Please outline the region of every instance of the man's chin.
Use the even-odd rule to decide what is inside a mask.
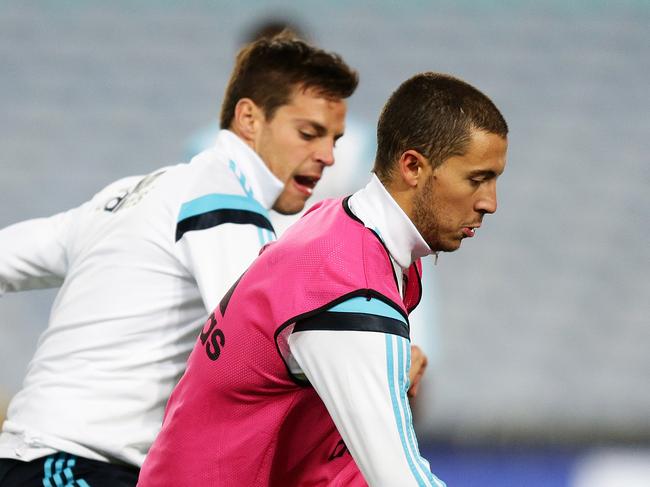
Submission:
[[[453,252],[459,249],[461,245],[462,241],[460,240],[455,240],[448,242],[442,242],[438,241],[433,244],[427,242],[432,251],[437,252]]]
[[[285,215],[293,215],[303,210],[305,206],[305,201],[286,201],[281,198],[275,202],[273,206],[273,210],[280,214]]]
[[[444,252],[453,252],[459,249],[461,246],[462,240],[458,240],[445,246],[441,249],[440,250]]]

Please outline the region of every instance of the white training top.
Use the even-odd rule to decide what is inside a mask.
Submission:
[[[111,184],[78,208],[47,218],[28,220],[0,230],[0,293],[61,286],[53,306],[48,327],[41,336],[21,391],[11,401],[0,439],[0,457],[29,460],[61,450],[87,458],[106,461],[120,461],[140,466],[160,427],[166,402],[182,372],[204,320],[265,244],[274,237],[267,212],[284,187],[252,149],[230,131],[220,131],[214,146],[193,158],[190,163],[161,169],[145,177],[130,177]]]
[[[410,408],[406,394],[408,387],[411,349],[409,340],[397,335],[374,331],[360,331],[355,327],[346,330],[346,312],[388,317],[406,321],[389,306],[378,300],[352,298],[328,310],[339,317],[336,329],[315,329],[293,332],[288,341],[292,355],[290,361],[292,373],[298,376],[304,374],[323,401],[346,445],[369,485],[391,487],[423,486],[444,487],[444,483],[432,474],[429,463],[421,456],[413,427]],[[374,174],[369,184],[349,198],[349,206],[353,213],[369,228],[378,234],[388,249],[401,293],[403,284],[402,276],[416,259],[429,255],[431,251],[413,224]]]

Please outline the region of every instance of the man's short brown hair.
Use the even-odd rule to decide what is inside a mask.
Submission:
[[[414,76],[406,81],[392,94],[381,113],[377,129],[377,151],[373,170],[381,181],[386,182],[390,177],[395,164],[406,150],[415,150],[425,156],[435,168],[450,157],[465,154],[472,130],[482,130],[505,138],[509,130],[502,115],[491,100],[481,92],[464,81],[445,74],[426,72]]]
[[[289,103],[294,88],[312,89],[324,97],[335,99],[345,99],[353,93],[358,83],[358,75],[337,55],[317,48],[286,33],[282,33],[270,39],[264,38],[244,46],[238,53],[235,66],[225,94],[220,121],[221,128],[230,128],[232,123],[237,102],[243,98],[249,98],[263,110],[267,121],[272,118],[278,107]]]

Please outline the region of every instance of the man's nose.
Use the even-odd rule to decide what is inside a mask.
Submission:
[[[484,191],[481,193],[479,198],[476,203],[475,208],[478,212],[492,214],[496,212],[497,208],[497,203],[496,180],[491,180],[485,187]]]
[[[326,166],[331,166],[335,163],[334,156],[334,141],[330,139],[324,139],[317,149],[315,155],[315,159],[320,163]]]

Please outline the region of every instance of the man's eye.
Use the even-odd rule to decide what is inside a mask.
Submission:
[[[312,140],[317,136],[314,134],[302,131],[299,131],[301,138],[303,138],[305,140]]]

